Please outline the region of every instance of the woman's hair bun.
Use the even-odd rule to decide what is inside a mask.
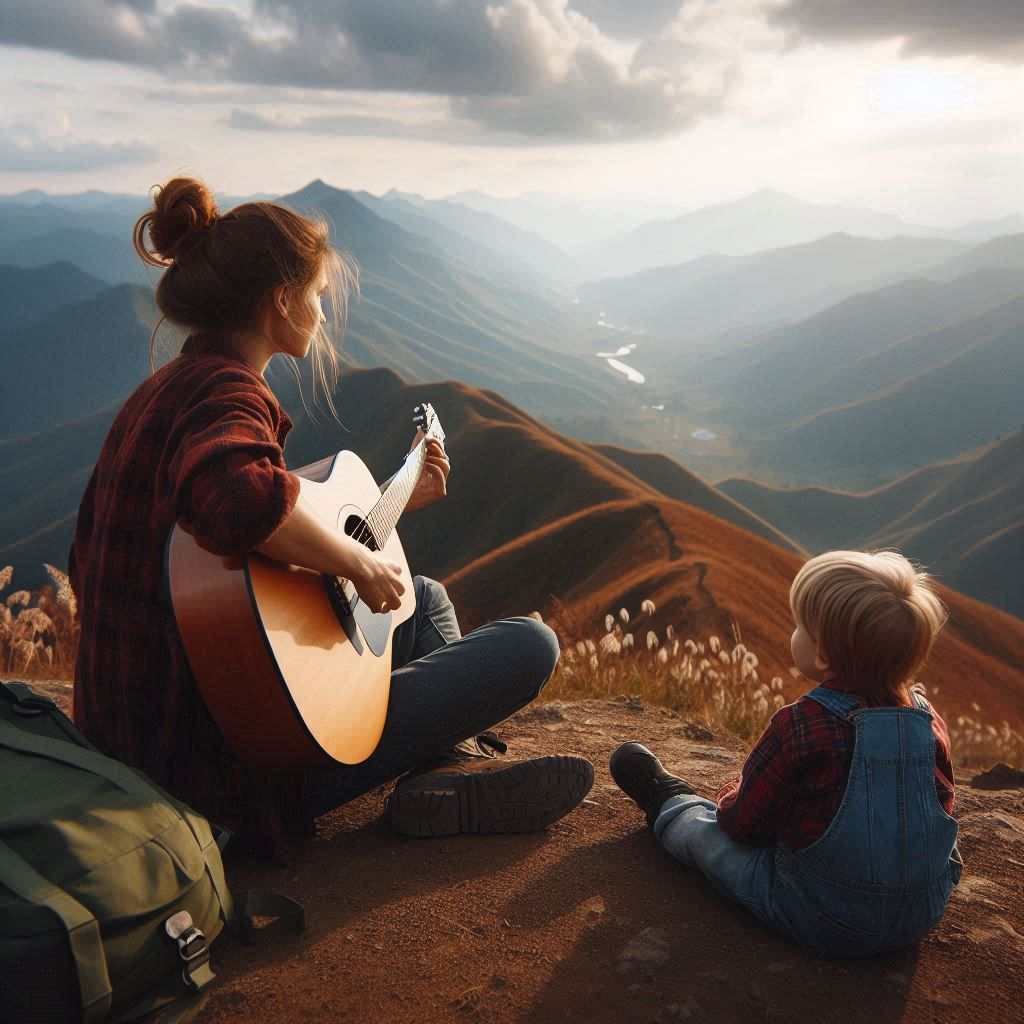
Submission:
[[[154,207],[137,222],[135,233],[136,249],[147,263],[164,266],[177,259],[190,247],[189,243],[197,238],[199,233],[210,226],[220,216],[212,194],[204,183],[192,178],[174,178],[162,186],[154,186],[153,194]],[[151,247],[146,247],[143,233],[147,226]]]

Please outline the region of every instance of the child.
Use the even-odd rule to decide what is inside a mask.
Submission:
[[[746,907],[766,924],[819,955],[854,958],[906,946],[923,936],[939,919],[963,868],[958,851],[949,735],[942,720],[910,682],[928,654],[947,613],[927,579],[897,552],[833,551],[812,559],[799,570],[789,598],[796,626],[790,646],[797,669],[819,685],[776,713],[749,755],[738,780],[723,789],[717,805],[702,798],[639,743],[624,743],[610,757],[614,781],[646,812],[648,825],[668,852],[688,866],[700,870],[720,893]]]

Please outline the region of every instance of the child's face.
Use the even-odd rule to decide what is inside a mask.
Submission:
[[[795,666],[805,678],[819,682],[823,680],[827,666],[820,657],[816,643],[802,626],[798,625],[791,636],[791,650]]]

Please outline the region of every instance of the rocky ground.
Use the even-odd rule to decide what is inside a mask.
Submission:
[[[591,1024],[672,1024],[676,1022],[906,1022],[1011,1024],[1024,1021],[1024,791],[1019,774],[998,773],[991,783],[1013,788],[979,789],[966,784],[976,771],[959,767],[958,813],[965,873],[942,922],[914,949],[852,963],[811,958],[714,893],[701,877],[681,867],[653,844],[634,805],[610,782],[607,755],[622,740],[640,738],[708,795],[739,773],[744,746],[727,735],[713,735],[666,710],[623,699],[534,706],[521,712],[499,730],[515,757],[559,751],[589,756],[598,771],[589,800],[541,834],[418,840],[395,836],[379,819],[387,793],[372,793],[322,819],[320,832],[287,864],[229,863],[229,881],[234,889],[272,889],[303,901],[308,927],[299,937],[268,928],[251,947],[223,934],[215,943],[212,962],[219,979],[194,1020],[198,1024],[303,1024],[307,1022],[587,1022]]]

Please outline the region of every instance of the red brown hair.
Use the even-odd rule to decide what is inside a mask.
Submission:
[[[283,284],[298,297],[323,273],[326,277],[332,315],[339,332],[343,330],[349,295],[358,289],[357,269],[330,246],[328,224],[321,218],[305,217],[279,204],[263,201],[244,203],[221,215],[207,185],[193,178],[175,178],[153,189],[153,208],[138,218],[133,233],[134,248],[146,264],[165,270],[156,288],[156,304],[165,318],[191,331],[197,345],[213,348],[230,347],[232,334],[254,328],[274,288]],[[314,381],[322,383],[331,411],[338,372],[338,356],[326,332],[318,324],[313,344]]]

